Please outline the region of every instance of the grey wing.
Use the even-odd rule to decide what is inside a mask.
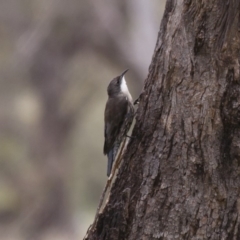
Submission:
[[[104,131],[105,139],[103,152],[106,154],[113,148],[113,145],[118,135],[128,110],[128,102],[126,98],[116,99],[118,100],[110,98],[107,102],[105,110],[105,114],[104,118],[105,122],[105,127]]]

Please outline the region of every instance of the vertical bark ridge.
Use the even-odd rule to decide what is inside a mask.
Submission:
[[[239,27],[239,1],[231,0],[226,2],[219,0],[178,0],[169,0],[167,4],[149,71],[140,100],[139,108],[136,117],[137,121],[133,131],[135,138],[130,141],[120,169],[112,189],[109,201],[97,224],[98,234],[96,239],[212,239],[240,239],[240,188],[239,166],[240,160],[240,91],[239,64],[240,32],[237,31]],[[130,189],[127,202],[122,200],[126,189]]]

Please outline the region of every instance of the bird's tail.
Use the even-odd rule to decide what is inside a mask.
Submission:
[[[113,164],[118,153],[119,148],[120,146],[119,142],[116,142],[113,147],[109,152],[107,155],[108,157],[107,175],[108,177],[110,176],[113,165]]]
[[[107,173],[108,178],[109,177],[111,173],[112,167],[114,160],[114,152],[112,148],[107,155],[108,157]]]

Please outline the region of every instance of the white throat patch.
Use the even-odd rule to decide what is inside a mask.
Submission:
[[[129,99],[133,99],[132,98],[128,89],[126,82],[125,77],[123,76],[121,84],[121,91],[128,96]]]
[[[126,94],[129,94],[129,92],[126,82],[125,77],[123,76],[121,84],[121,91]]]

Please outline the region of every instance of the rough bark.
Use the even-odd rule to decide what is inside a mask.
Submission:
[[[133,131],[134,138],[129,143],[120,168],[110,193],[109,200],[101,214],[100,212],[85,238],[89,240],[98,239],[205,239],[240,239],[240,174],[240,79],[239,75],[240,21],[240,2],[236,0],[223,1],[219,0],[168,0],[160,30],[148,77],[145,83],[136,117],[136,124]]]

